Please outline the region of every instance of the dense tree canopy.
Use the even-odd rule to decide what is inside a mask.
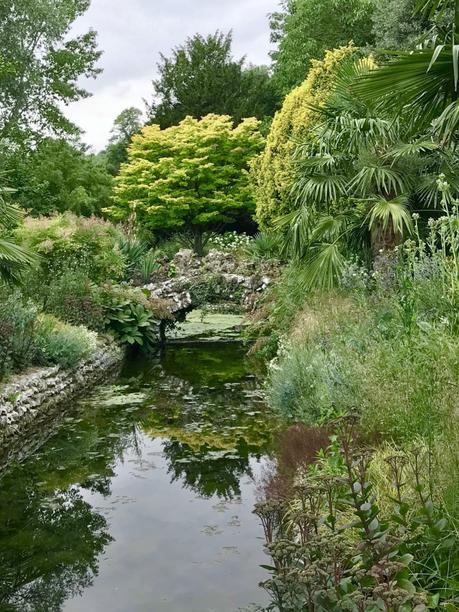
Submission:
[[[73,38],[68,36],[73,22],[87,10],[90,0],[0,0],[0,140],[8,138],[8,142],[18,143],[54,133],[76,132],[76,127],[67,120],[62,111],[62,104],[75,101],[88,95],[79,83],[80,76],[95,77],[99,71],[95,65],[101,53],[96,49],[96,34],[92,31]]]
[[[177,125],[162,131],[158,125],[146,126],[139,135],[134,136],[129,152],[129,163],[124,165],[116,182],[114,204],[107,212],[116,220],[134,219],[140,224],[153,230],[166,232],[181,231],[193,235],[195,251],[202,252],[203,233],[248,217],[254,212],[254,202],[249,181],[248,166],[250,159],[260,151],[263,145],[263,139],[259,131],[259,123],[255,118],[243,120],[235,129],[229,116],[208,115],[201,120],[188,117]]]
[[[373,28],[376,46],[383,49],[406,49],[414,46],[431,25],[429,21],[424,15],[415,12],[417,3],[417,0],[378,0],[375,4],[373,16]]]
[[[125,109],[116,117],[111,133],[109,144],[105,150],[101,155],[105,162],[108,170],[112,175],[117,175],[121,164],[127,162],[127,150],[133,135],[141,129],[142,125],[142,111],[135,107],[130,107]]]
[[[359,47],[373,42],[372,23],[373,1],[366,0],[284,0],[281,11],[274,13],[271,17],[272,42],[277,43],[277,49],[271,54],[274,61],[274,79],[277,86],[285,95],[294,87],[303,82],[307,75],[313,59],[321,59],[327,50],[346,45],[352,40]]]
[[[74,145],[64,140],[56,139],[43,139],[35,149],[24,155],[15,155],[9,161],[9,180],[16,188],[15,199],[25,209],[36,215],[42,215],[69,210],[82,215],[98,214],[108,204],[111,192],[112,177],[108,174],[102,161],[96,156],[87,154],[82,145]]]
[[[217,32],[206,37],[197,34],[172,51],[171,57],[162,56],[158,65],[159,77],[153,82],[154,96],[149,112],[151,123],[158,123],[163,129],[177,124],[188,115],[198,119],[211,113],[229,115],[237,122],[246,117],[254,116],[259,119],[273,115],[278,105],[278,99],[267,68],[246,67],[244,57],[236,61],[231,54],[232,36]]]

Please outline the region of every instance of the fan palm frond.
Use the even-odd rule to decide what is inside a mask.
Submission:
[[[26,270],[36,265],[38,258],[37,256],[28,250],[8,240],[0,239],[0,278],[8,282],[18,282],[22,273]]]
[[[456,100],[445,108],[441,115],[434,121],[433,130],[434,135],[444,144],[456,144],[459,130],[459,102]]]
[[[360,170],[352,179],[348,185],[348,191],[365,196],[374,193],[382,193],[387,194],[404,192],[407,188],[407,177],[393,168],[389,166],[374,164],[368,164],[363,166]]]
[[[378,117],[354,117],[350,115],[341,115],[327,125],[327,138],[337,147],[344,146],[349,151],[355,152],[361,148],[377,144],[381,146],[394,141],[398,135],[397,122],[392,120],[388,120]]]
[[[312,244],[309,255],[305,263],[305,274],[304,278],[309,288],[330,289],[336,285],[341,277],[346,264],[346,259],[343,250],[343,244],[338,241],[328,243]]]
[[[37,255],[26,249],[16,244],[6,237],[0,237],[0,280],[14,283],[18,281],[22,273],[27,269],[36,265],[39,259]],[[23,217],[23,212],[5,199],[15,191],[5,186],[0,186],[0,229],[3,228],[7,230],[11,229],[19,223]]]
[[[302,258],[308,247],[315,217],[315,211],[308,207],[302,205],[299,209],[292,212],[277,219],[274,224],[274,229],[280,232],[284,237],[281,250],[283,255],[291,255],[296,258]]]
[[[410,53],[402,52],[393,54],[397,57],[384,66],[356,80],[352,87],[356,95],[372,103],[376,99],[380,100],[380,106],[387,112],[397,115],[401,113],[416,126],[429,126],[431,122],[441,114],[454,98],[457,90],[458,66],[459,57],[457,45],[436,47],[438,49],[423,49]]]
[[[432,152],[437,150],[441,147],[437,142],[426,140],[421,140],[410,143],[400,143],[391,148],[384,156],[387,159],[392,159],[394,162],[403,159],[419,156],[420,154]]]
[[[337,174],[314,174],[311,176],[302,176],[295,182],[293,190],[296,200],[300,205],[313,204],[320,208],[334,202],[346,193],[347,178],[343,175]]]
[[[310,147],[307,145],[300,145],[295,154],[294,158],[297,163],[297,168],[301,171],[309,170],[312,171],[331,171],[335,169],[339,163],[341,156],[339,155],[333,155],[330,153],[326,153],[315,155],[309,155]]]
[[[391,230],[397,235],[402,236],[406,233],[412,233],[412,219],[407,204],[407,200],[406,196],[402,195],[389,200],[382,198],[377,200],[372,206],[368,214],[367,221],[369,225],[370,229],[381,228],[385,231]]]

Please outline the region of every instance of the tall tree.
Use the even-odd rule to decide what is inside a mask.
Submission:
[[[88,9],[91,0],[0,0],[0,138],[16,144],[42,135],[74,133],[78,130],[63,114],[61,106],[88,96],[79,83],[80,76],[94,77],[101,71],[95,66],[101,54],[96,47],[96,33],[92,31],[72,38],[68,37],[73,22]]]
[[[33,215],[44,215],[69,210],[82,215],[99,214],[102,208],[108,205],[111,193],[112,178],[101,159],[94,155],[89,155],[81,144],[74,144],[61,139],[44,139],[31,151],[15,155],[9,159],[9,178],[16,189],[15,200],[25,209],[30,211]]]
[[[174,49],[170,58],[162,55],[158,66],[159,78],[153,81],[154,98],[149,110],[149,122],[159,124],[163,129],[177,124],[187,116],[199,119],[211,113],[229,115],[238,123],[246,116],[255,116],[260,119],[273,115],[277,107],[278,101],[268,70],[261,68],[245,67],[245,59],[234,60],[231,52],[232,42],[232,33],[226,35],[218,31],[214,34],[206,37],[198,34],[186,40],[184,44]]]
[[[456,144],[459,130],[459,0],[417,0],[417,10],[420,14],[437,25],[430,40],[426,40],[423,48],[396,54],[394,59],[378,69],[363,77],[353,85],[354,94],[360,96],[368,103],[378,102],[385,112],[398,116],[403,116],[404,121],[410,121],[413,132],[428,131],[444,143]]]
[[[131,107],[124,109],[116,118],[111,133],[109,144],[101,156],[105,161],[107,169],[114,177],[118,172],[121,164],[126,162],[128,158],[127,151],[133,135],[140,131],[142,124],[142,111],[135,107]]]
[[[249,220],[255,208],[248,172],[249,161],[263,148],[263,138],[259,131],[259,122],[254,118],[243,120],[235,129],[229,116],[209,115],[200,120],[187,117],[179,125],[162,130],[156,125],[147,126],[135,137],[129,150],[129,163],[122,166],[114,192],[114,205],[106,211],[116,220],[132,220],[153,230],[161,232],[183,232],[191,235],[196,253],[202,254],[206,233],[235,222]]]
[[[283,0],[281,10],[271,15],[271,41],[277,44],[277,50],[271,53],[274,64],[274,80],[279,89],[285,95],[296,86],[303,82],[307,75],[312,59],[321,59],[326,51],[348,44],[351,40],[359,47],[373,42],[372,23],[373,0]]]
[[[430,28],[432,24],[422,13],[416,13],[416,8],[417,0],[378,0],[375,4],[373,16],[373,29],[376,46],[383,49],[406,49],[414,47],[419,40]]]

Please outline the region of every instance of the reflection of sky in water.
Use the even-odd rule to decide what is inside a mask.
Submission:
[[[243,350],[235,345],[215,346],[173,349],[161,363],[130,364],[117,384],[100,389],[72,418],[67,418],[58,434],[49,440],[35,456],[5,475],[0,492],[0,566],[7,569],[8,577],[0,578],[0,602],[16,603],[16,610],[114,611],[203,612],[209,611],[232,612],[252,602],[263,603],[266,598],[257,583],[265,577],[259,565],[266,562],[258,519],[252,513],[256,478],[269,448],[273,424],[265,413],[255,379],[249,375],[243,360]],[[79,514],[67,500],[58,510],[51,510],[60,491],[77,497]],[[30,550],[30,540],[38,535],[39,547]],[[54,533],[47,534],[45,525],[53,524]],[[41,510],[50,506],[50,514],[44,516]]]

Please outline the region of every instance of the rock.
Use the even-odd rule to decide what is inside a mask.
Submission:
[[[241,310],[252,311],[261,295],[270,285],[273,277],[279,271],[279,266],[272,262],[242,262],[236,259],[231,253],[212,250],[204,258],[200,259],[191,250],[185,249],[178,252],[173,259],[173,264],[177,273],[175,277],[150,284],[144,287],[150,291],[152,297],[167,300],[170,304],[170,313],[179,318],[185,313],[195,307],[203,306],[203,303],[193,304],[193,288],[197,286],[204,287],[208,284],[214,300],[212,304],[221,303],[223,307],[230,302],[236,300],[236,304]]]
[[[14,458],[21,447],[20,442],[16,443],[17,438],[23,436],[31,424],[51,418],[51,414],[64,402],[84,391],[100,380],[121,363],[125,352],[114,344],[101,345],[94,355],[71,370],[65,370],[58,367],[44,368],[23,374],[0,387],[0,456],[2,467]]]

